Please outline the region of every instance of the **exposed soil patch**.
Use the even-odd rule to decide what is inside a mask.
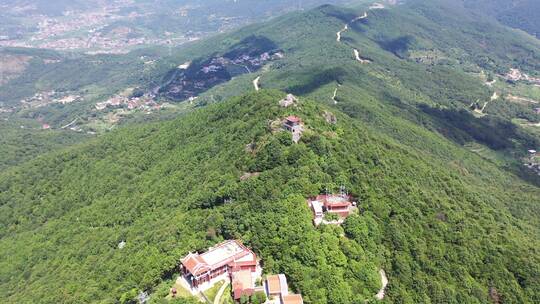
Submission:
[[[328,111],[324,111],[323,116],[327,122],[331,124],[335,124],[337,123],[337,119],[334,114]]]
[[[242,181],[249,179],[253,177],[256,177],[260,175],[260,172],[245,172],[240,178],[241,182]]]

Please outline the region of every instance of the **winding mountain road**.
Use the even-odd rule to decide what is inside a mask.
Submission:
[[[359,20],[364,19],[368,17],[367,10],[364,14],[353,19],[348,23],[344,25],[344,26],[341,30],[336,33],[337,37],[336,41],[341,43],[342,34],[346,32],[349,28],[349,25]],[[370,63],[371,61],[367,59],[362,58],[358,49],[353,49],[354,54],[354,58],[359,62],[363,64]],[[337,103],[335,100],[333,102]]]
[[[349,28],[349,24],[351,24],[357,21],[368,17],[367,12],[364,12],[364,14],[353,19],[348,23],[344,25],[343,29],[342,29],[335,34],[337,34],[337,38],[336,40],[337,42],[341,42],[342,33],[346,32]]]
[[[253,80],[253,85],[256,91],[259,91],[260,90],[259,83],[261,76],[259,76]]]

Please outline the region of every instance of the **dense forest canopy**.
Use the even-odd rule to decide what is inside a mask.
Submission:
[[[454,1],[384,1],[385,9],[372,9],[366,1],[349,8],[326,5],[304,12],[297,12],[175,49],[171,54],[159,48],[139,50],[126,55],[81,55],[29,49],[5,49],[2,55],[32,57],[24,71],[0,87],[0,106],[12,109],[23,99],[45,89],[83,95],[84,102],[25,108],[11,113],[0,113],[0,259],[0,296],[6,303],[133,303],[140,292],[148,291],[151,303],[171,303],[165,298],[178,273],[179,259],[189,252],[201,251],[225,239],[240,239],[260,256],[266,273],[286,273],[293,291],[302,293],[306,304],[370,303],[381,286],[379,270],[384,269],[389,279],[384,303],[539,303],[540,297],[540,178],[522,165],[523,154],[540,145],[540,139],[530,126],[540,121],[533,103],[511,102],[512,94],[528,99],[540,98],[540,91],[529,83],[506,81],[505,74],[512,68],[537,78],[540,65],[540,41],[505,26]],[[94,103],[133,87],[132,96],[157,91],[157,101],[181,108],[175,112],[159,111],[150,116],[140,110],[126,124],[108,125],[99,137],[58,127],[76,121],[90,134],[99,120],[125,111],[125,107],[99,113]],[[344,186],[359,202],[359,210],[340,226],[314,226],[305,198],[329,191],[337,191]],[[185,102],[176,91],[179,85],[200,80],[178,72],[186,61],[196,75],[225,58],[227,78],[201,87],[198,98]],[[282,118],[297,114],[307,126],[297,145],[281,127]],[[268,52],[276,57],[262,64],[239,67],[230,63],[246,54],[259,58]],[[297,104],[286,108],[278,105],[288,92],[298,96]],[[51,121],[52,130],[42,130],[42,122]],[[153,69],[144,63],[156,59]],[[256,78],[260,91],[253,93]],[[175,302],[192,303],[189,298]]]
[[[540,2],[533,0],[463,0],[466,8],[475,10],[480,13],[484,14],[488,14],[494,17],[501,22],[511,27],[518,28],[529,33],[537,37],[540,37],[540,21],[538,17],[538,11],[540,11]]]
[[[378,268],[384,268],[389,275],[388,301],[407,303],[431,302],[468,303],[488,303],[493,289],[508,302],[534,303],[540,296],[538,277],[539,258],[538,188],[526,184],[439,136],[427,137],[456,158],[446,162],[427,151],[400,144],[363,123],[302,98],[297,108],[281,108],[277,102],[285,95],[271,90],[236,98],[195,112],[177,120],[122,130],[9,170],[0,174],[0,258],[1,297],[9,302],[31,301],[76,303],[101,301],[115,302],[141,290],[154,290],[161,280],[174,275],[180,257],[189,251],[201,250],[223,239],[240,238],[262,257],[266,272],[286,272],[295,290],[301,291],[307,303],[355,303],[371,299],[380,286]],[[349,218],[342,228],[329,226],[314,227],[304,198],[344,185],[361,201],[359,214]],[[290,133],[275,128],[275,122],[290,114],[298,115],[305,121],[307,129],[299,144],[292,144]],[[245,172],[260,172],[259,176],[240,181]],[[337,124],[325,120],[329,112],[336,116]],[[116,246],[123,239],[127,245],[122,250]],[[161,300],[157,291],[154,301]]]

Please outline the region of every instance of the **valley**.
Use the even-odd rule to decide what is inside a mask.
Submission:
[[[14,1],[0,1],[1,16],[7,20],[0,24],[1,35],[0,40],[0,47],[18,47],[48,49],[64,51],[83,51],[89,54],[124,54],[136,48],[151,46],[173,47],[217,33],[223,33],[247,24],[281,14],[288,11],[314,7],[325,2],[316,0],[308,0],[296,5],[283,0],[274,1],[271,5],[254,1],[240,2],[222,1],[212,0],[203,2],[190,0],[164,1],[127,1],[123,0],[105,1],[90,0],[73,2],[60,0],[54,5],[48,5],[47,1],[35,0],[33,4],[19,0]],[[341,4],[347,1],[334,1]]]

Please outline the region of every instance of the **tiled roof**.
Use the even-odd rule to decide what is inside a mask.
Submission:
[[[271,275],[267,277],[267,284],[268,292],[271,294],[279,294],[281,293],[281,289],[280,280],[278,275]]]
[[[320,195],[316,197],[316,200],[318,200],[323,202],[324,206],[328,207],[329,206],[338,207],[342,206],[340,207],[350,206],[351,204],[351,197],[347,195],[342,196],[340,195]]]
[[[230,240],[221,243],[202,254],[191,253],[182,259],[181,263],[188,269],[190,273],[196,276],[212,270],[217,269],[226,265],[237,266],[252,265],[256,265],[256,255],[250,250],[238,241],[234,240]]]
[[[303,304],[303,300],[301,295],[299,294],[288,294],[290,295],[286,295],[282,296],[282,304]]]
[[[299,117],[292,115],[290,116],[289,116],[285,119],[288,121],[293,122],[297,122],[295,123],[301,122],[301,119]]]
[[[232,287],[233,285],[234,298],[236,299],[240,298],[243,294],[250,295],[252,294],[253,290],[253,283],[251,271],[247,270],[243,271],[241,271],[234,273],[233,278]]]

